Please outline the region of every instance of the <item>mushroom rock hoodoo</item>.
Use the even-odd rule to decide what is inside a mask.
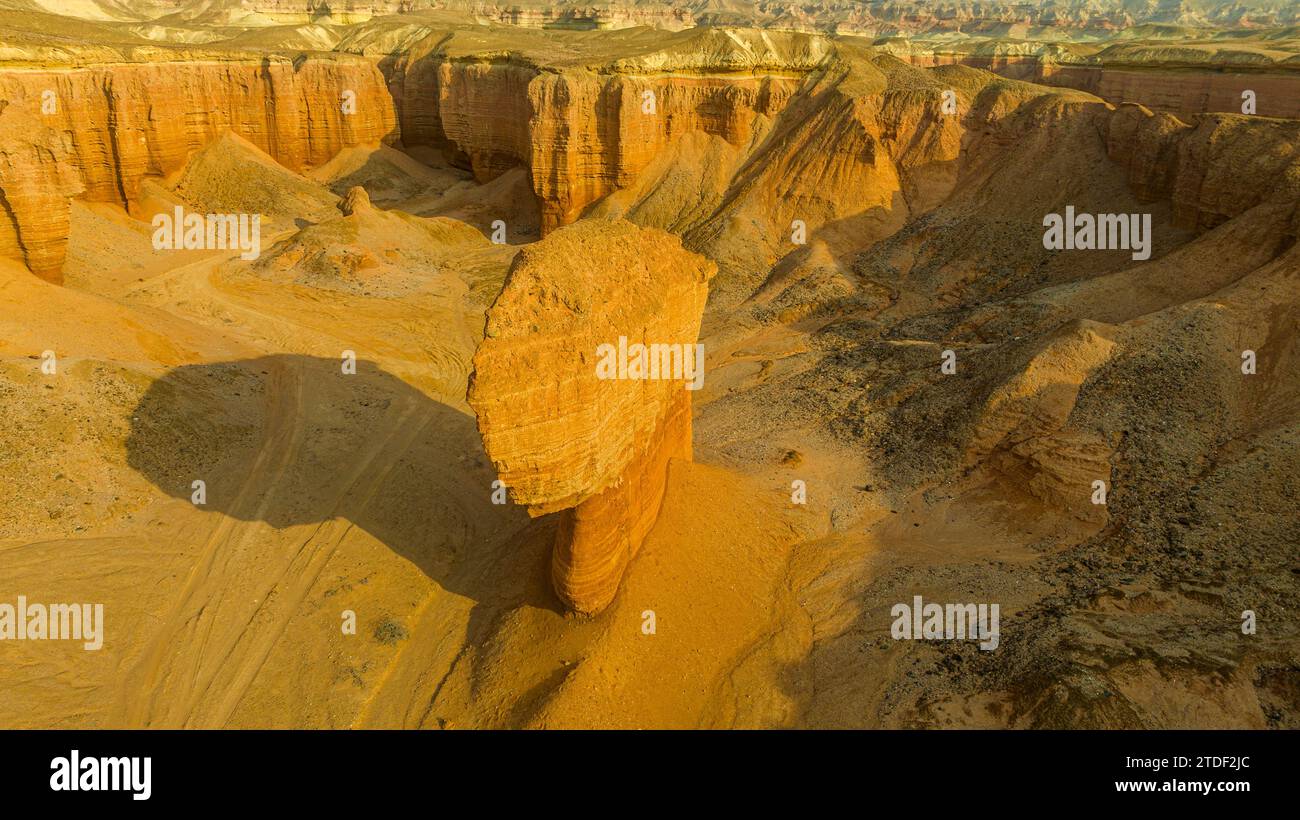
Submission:
[[[520,251],[487,318],[485,339],[475,354],[468,395],[487,453],[512,498],[534,516],[562,514],[552,560],[552,583],[562,603],[579,613],[595,614],[611,603],[627,564],[655,522],[664,494],[669,458],[691,458],[691,392],[702,383],[703,354],[697,342],[714,263],[683,248],[677,236],[622,221],[586,220],[556,231]]]

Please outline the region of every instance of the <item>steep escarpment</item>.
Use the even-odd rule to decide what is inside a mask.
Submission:
[[[564,511],[552,561],[552,581],[561,601],[576,611],[595,614],[611,602],[624,569],[655,521],[665,488],[669,458],[691,458],[691,394],[703,381],[703,355],[696,342],[714,264],[683,249],[672,235],[620,221],[591,220],[559,230],[520,253],[487,317],[486,339],[475,354],[468,399],[476,413],[485,448],[515,503],[526,505],[532,516]]]
[[[529,155],[529,125],[532,114],[528,104],[528,87],[538,74],[536,68],[507,61],[447,60],[441,54],[430,52],[428,44],[419,44],[394,63],[384,63],[389,89],[396,105],[403,144],[409,147],[426,146],[442,151],[452,162],[473,171],[477,180],[484,183],[515,167],[526,165]]]
[[[0,229],[0,254],[24,260],[33,271],[56,280],[65,254],[70,196],[131,207],[144,177],[168,175],[183,166],[189,155],[229,129],[296,172],[324,162],[348,145],[396,139],[396,117],[379,71],[370,61],[348,56],[326,56],[294,60],[278,57],[99,64],[53,68],[0,66],[0,185],[6,205]],[[356,107],[344,106],[347,91]]]
[[[530,106],[537,112],[531,143],[531,164],[535,188],[542,202],[543,231],[577,220],[586,206],[629,183],[679,136],[695,132],[716,136],[735,147],[748,147],[760,124],[784,108],[800,82],[791,77],[613,77],[549,75],[530,88]]]
[[[479,181],[488,181],[514,167],[527,166],[541,204],[543,232],[574,222],[588,205],[628,183],[679,136],[695,131],[717,135],[736,147],[748,144],[761,118],[769,118],[782,108],[800,84],[799,76],[673,76],[669,74],[619,75],[582,70],[546,71],[507,62],[433,61],[409,68],[400,85],[402,133],[406,145],[429,145],[444,150],[451,159],[471,169]]]
[[[1239,113],[1243,110],[1244,94],[1249,90],[1255,105],[1255,114],[1276,118],[1300,118],[1300,71],[1295,71],[1293,62],[1272,72],[1265,68],[1252,71],[1233,70],[1230,66],[1184,68],[1157,64],[1131,67],[1117,66],[1042,66],[1025,79],[1084,90],[1115,103],[1129,102],[1187,117],[1205,113]]]
[[[631,182],[652,160],[683,135],[698,132],[717,136],[736,148],[746,148],[798,90],[807,74],[821,65],[833,49],[824,38],[801,35],[770,35],[751,32],[692,31],[676,35],[668,43],[631,41],[628,56],[583,53],[554,55],[542,51],[543,40],[527,41],[529,48],[502,52],[463,33],[436,34],[409,44],[409,52],[382,64],[399,111],[403,144],[438,148],[452,160],[472,170],[479,181],[488,181],[514,167],[528,167],[540,203],[543,233],[574,221],[594,202]],[[345,45],[367,54],[371,46],[358,39]]]
[[[1108,117],[1107,146],[1110,158],[1127,169],[1132,187],[1145,199],[1170,199],[1178,223],[1198,231],[1209,230],[1264,202],[1293,202],[1300,198],[1300,121],[1250,118],[1238,115],[1218,114],[1199,117],[1190,125],[1166,114],[1156,114],[1140,106],[1123,106]]]
[[[1137,106],[1112,107],[1085,93],[1002,79],[988,72],[953,66],[921,70],[877,52],[841,47],[823,69],[807,77],[783,108],[764,124],[761,138],[741,148],[697,132],[671,144],[640,174],[591,209],[593,215],[621,216],[680,234],[688,246],[719,262],[721,273],[711,290],[711,306],[725,312],[767,285],[791,286],[816,269],[841,278],[859,249],[900,234],[910,222],[947,220],[935,210],[958,202],[992,173],[1002,189],[999,196],[1021,204],[1008,230],[993,230],[988,216],[997,201],[965,205],[960,220],[989,235],[983,246],[993,248],[1013,237],[1033,253],[1044,214],[1089,201],[1098,212],[1112,211],[1128,200],[1130,212],[1169,201],[1173,227],[1199,234],[1264,203],[1296,199],[1296,123],[1257,117],[1206,115],[1184,120]],[[1091,161],[1081,169],[1068,161],[1059,141],[1066,139]],[[1022,179],[1037,173],[1057,180],[1046,189],[1025,192]],[[1019,158],[1031,143],[1042,156],[1036,163],[1022,163]],[[1063,261],[1043,253],[1038,275]],[[996,172],[1011,163],[1022,168],[1006,179]],[[1052,275],[1079,275],[1079,259],[1069,268]],[[970,236],[959,231],[950,240],[962,246]],[[980,269],[999,269],[995,253]]]
[[[738,149],[748,146],[832,50],[824,37],[694,30],[668,36],[639,29],[624,36],[625,49],[608,49],[568,33],[555,53],[556,34],[532,32],[513,38],[486,36],[481,29],[452,26],[439,30],[400,23],[356,31],[331,53],[262,56],[253,50],[165,52],[160,61],[155,46],[100,46],[70,53],[29,48],[0,70],[0,97],[9,103],[0,112],[0,189],[5,193],[0,253],[23,260],[40,275],[56,279],[65,253],[69,198],[134,206],[142,179],[174,173],[190,154],[230,129],[291,170],[302,171],[324,163],[344,147],[385,142],[436,149],[486,183],[515,168],[526,168],[540,203],[542,232],[570,223],[590,204],[626,185],[679,136],[696,132],[717,136]]]
[[[1134,103],[1183,117],[1215,112],[1241,113],[1246,90],[1250,91],[1256,114],[1277,118],[1300,117],[1300,77],[1294,42],[1265,39],[1244,43],[1239,40],[1210,41],[1180,48],[1157,42],[1140,45],[1124,43],[1104,48],[1091,44],[986,40],[960,42],[916,41],[899,38],[877,43],[879,47],[919,67],[959,65],[982,69],[1013,79],[1085,91],[1115,104]]]
[[[540,206],[542,233],[573,222],[606,197],[615,197],[596,212],[632,216],[637,222],[672,230],[715,259],[753,268],[755,252],[770,262],[796,219],[813,232],[827,225],[856,242],[865,221],[873,236],[888,235],[913,211],[929,208],[951,186],[969,101],[994,78],[976,71],[936,76],[851,46],[835,46],[819,37],[758,35],[753,32],[706,32],[651,52],[610,62],[544,67],[525,59],[472,60],[456,53],[455,42],[422,43],[409,58],[385,67],[400,113],[404,145],[437,147],[484,182],[515,166],[527,167]],[[964,115],[954,116],[940,110],[945,92],[956,88]],[[695,189],[664,196],[677,183]]]
[[[583,0],[342,0],[327,4],[306,0],[209,0],[193,10],[154,0],[135,0],[128,8],[110,0],[102,0],[101,14],[121,19],[135,13],[141,20],[166,16],[167,22],[243,23],[266,26],[274,23],[357,22],[384,15],[421,13],[432,10],[499,24],[554,29],[618,29],[636,25],[675,30],[690,25],[748,24],[779,30],[930,34],[999,33],[1009,35],[1052,32],[1059,36],[1100,36],[1145,24],[1149,28],[1250,27],[1295,25],[1300,15],[1287,0],[1239,0],[1230,4],[1207,0],[1137,4],[1123,0],[1067,0],[1040,5],[1006,0],[976,0],[956,3],[945,0],[916,0],[904,4],[891,0],[818,0],[811,2],[768,0],[756,3],[720,3],[715,0],[616,0],[599,3]],[[97,4],[91,0],[80,7],[85,13],[94,10]]]
[[[83,54],[59,69],[11,66],[0,73],[0,89],[8,103],[0,112],[0,175],[0,251],[55,279],[63,259],[70,197],[134,206],[142,179],[170,174],[223,130],[232,130],[293,171],[318,166],[347,146],[386,141],[411,148],[432,147],[485,183],[522,168],[537,199],[542,234],[573,221],[613,194],[599,210],[672,230],[726,267],[764,270],[780,257],[796,220],[834,246],[837,235],[883,237],[930,207],[953,186],[965,133],[1007,113],[989,101],[997,81],[987,73],[954,67],[911,71],[859,42],[791,33],[703,30],[619,33],[618,49],[598,47],[578,35],[530,31],[508,38],[461,26],[438,29],[402,22],[358,28],[331,54],[253,60],[236,52],[185,61],[99,63]],[[1181,215],[1191,208],[1231,215],[1259,196],[1243,185],[1243,202],[1219,201],[1217,187],[1234,185],[1229,173],[1202,192],[1194,170],[1225,137],[1268,130],[1260,121],[1218,117],[1211,126],[1189,117],[1166,138],[1206,149],[1184,148],[1178,183],[1151,180],[1135,165],[1135,186],[1156,198],[1173,197]],[[1112,157],[1125,164],[1129,114],[1119,114]],[[687,178],[704,179],[692,203],[664,192]],[[1278,159],[1267,151],[1245,175],[1277,188],[1264,166]],[[1042,86],[1002,85],[1018,94],[1046,94]],[[943,94],[955,92],[955,112],[942,111]],[[1172,174],[1167,158],[1157,174]]]

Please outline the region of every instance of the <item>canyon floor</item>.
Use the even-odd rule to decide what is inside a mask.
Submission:
[[[497,52],[501,37],[520,37],[514,63],[553,61],[552,74],[604,60],[690,109],[587,203],[562,198],[586,184],[582,162],[547,169],[502,147],[367,140],[295,169],[273,157],[264,136],[225,129],[164,174],[145,174],[125,202],[70,195],[61,285],[34,275],[20,258],[0,262],[0,592],[38,602],[103,602],[106,638],[98,652],[71,642],[9,641],[0,646],[0,727],[1088,728],[1300,727],[1300,122],[1295,119],[1159,112],[961,66],[917,67],[854,37],[827,44],[787,33],[702,31],[508,35],[465,26],[445,53]],[[622,220],[667,231],[718,265],[703,323],[707,378],[694,401],[694,460],[672,460],[662,510],[609,608],[592,619],[565,613],[550,586],[555,519],[492,502],[494,474],[465,395],[486,315],[519,251],[552,230],[547,213],[580,222]],[[260,257],[219,250],[155,251],[149,216],[175,208],[262,214]],[[1151,259],[1122,250],[1053,252],[1042,245],[1043,217],[1069,205],[1084,213],[1151,214]],[[892,608],[919,595],[933,602],[998,602],[1001,644],[894,639]],[[491,102],[451,109],[455,67],[442,77],[442,140],[498,132]],[[408,31],[372,24],[375,60],[411,47]],[[736,77],[719,69],[738,53],[751,61]],[[960,112],[944,116],[943,91],[955,90]],[[576,114],[556,146],[579,141]],[[694,54],[713,68],[680,68]]]

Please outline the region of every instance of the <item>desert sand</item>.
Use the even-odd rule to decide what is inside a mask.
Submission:
[[[805,728],[856,727],[1300,727],[1300,111],[1295,8],[1288,3],[1187,4],[1185,20],[1133,20],[1101,0],[1051,24],[972,4],[967,17],[891,17],[885,3],[749,10],[742,4],[613,3],[598,12],[528,5],[344,3],[323,17],[287,0],[193,3],[0,0],[0,500],[0,600],[103,603],[103,648],[72,641],[0,640],[0,727]],[[701,389],[591,379],[596,347],[622,329],[704,349]],[[895,639],[891,610],[914,600],[1000,604],[1000,644]],[[1080,213],[1149,215],[1149,259],[1125,249],[1054,251],[1043,246],[1043,217],[1069,207]],[[257,215],[260,247],[155,249],[155,217],[188,213]],[[1240,113],[1241,90],[1255,85],[1259,111]]]

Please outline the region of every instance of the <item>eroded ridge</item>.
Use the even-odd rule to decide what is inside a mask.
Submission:
[[[584,614],[596,614],[612,601],[625,567],[653,525],[663,496],[669,458],[691,458],[691,392],[702,383],[703,354],[696,341],[715,263],[682,248],[678,237],[622,221],[594,220],[563,228],[521,251],[487,317],[486,338],[475,354],[468,398],[475,411],[487,453],[515,503],[525,505],[532,517],[563,511],[552,561],[552,581],[565,606]]]

